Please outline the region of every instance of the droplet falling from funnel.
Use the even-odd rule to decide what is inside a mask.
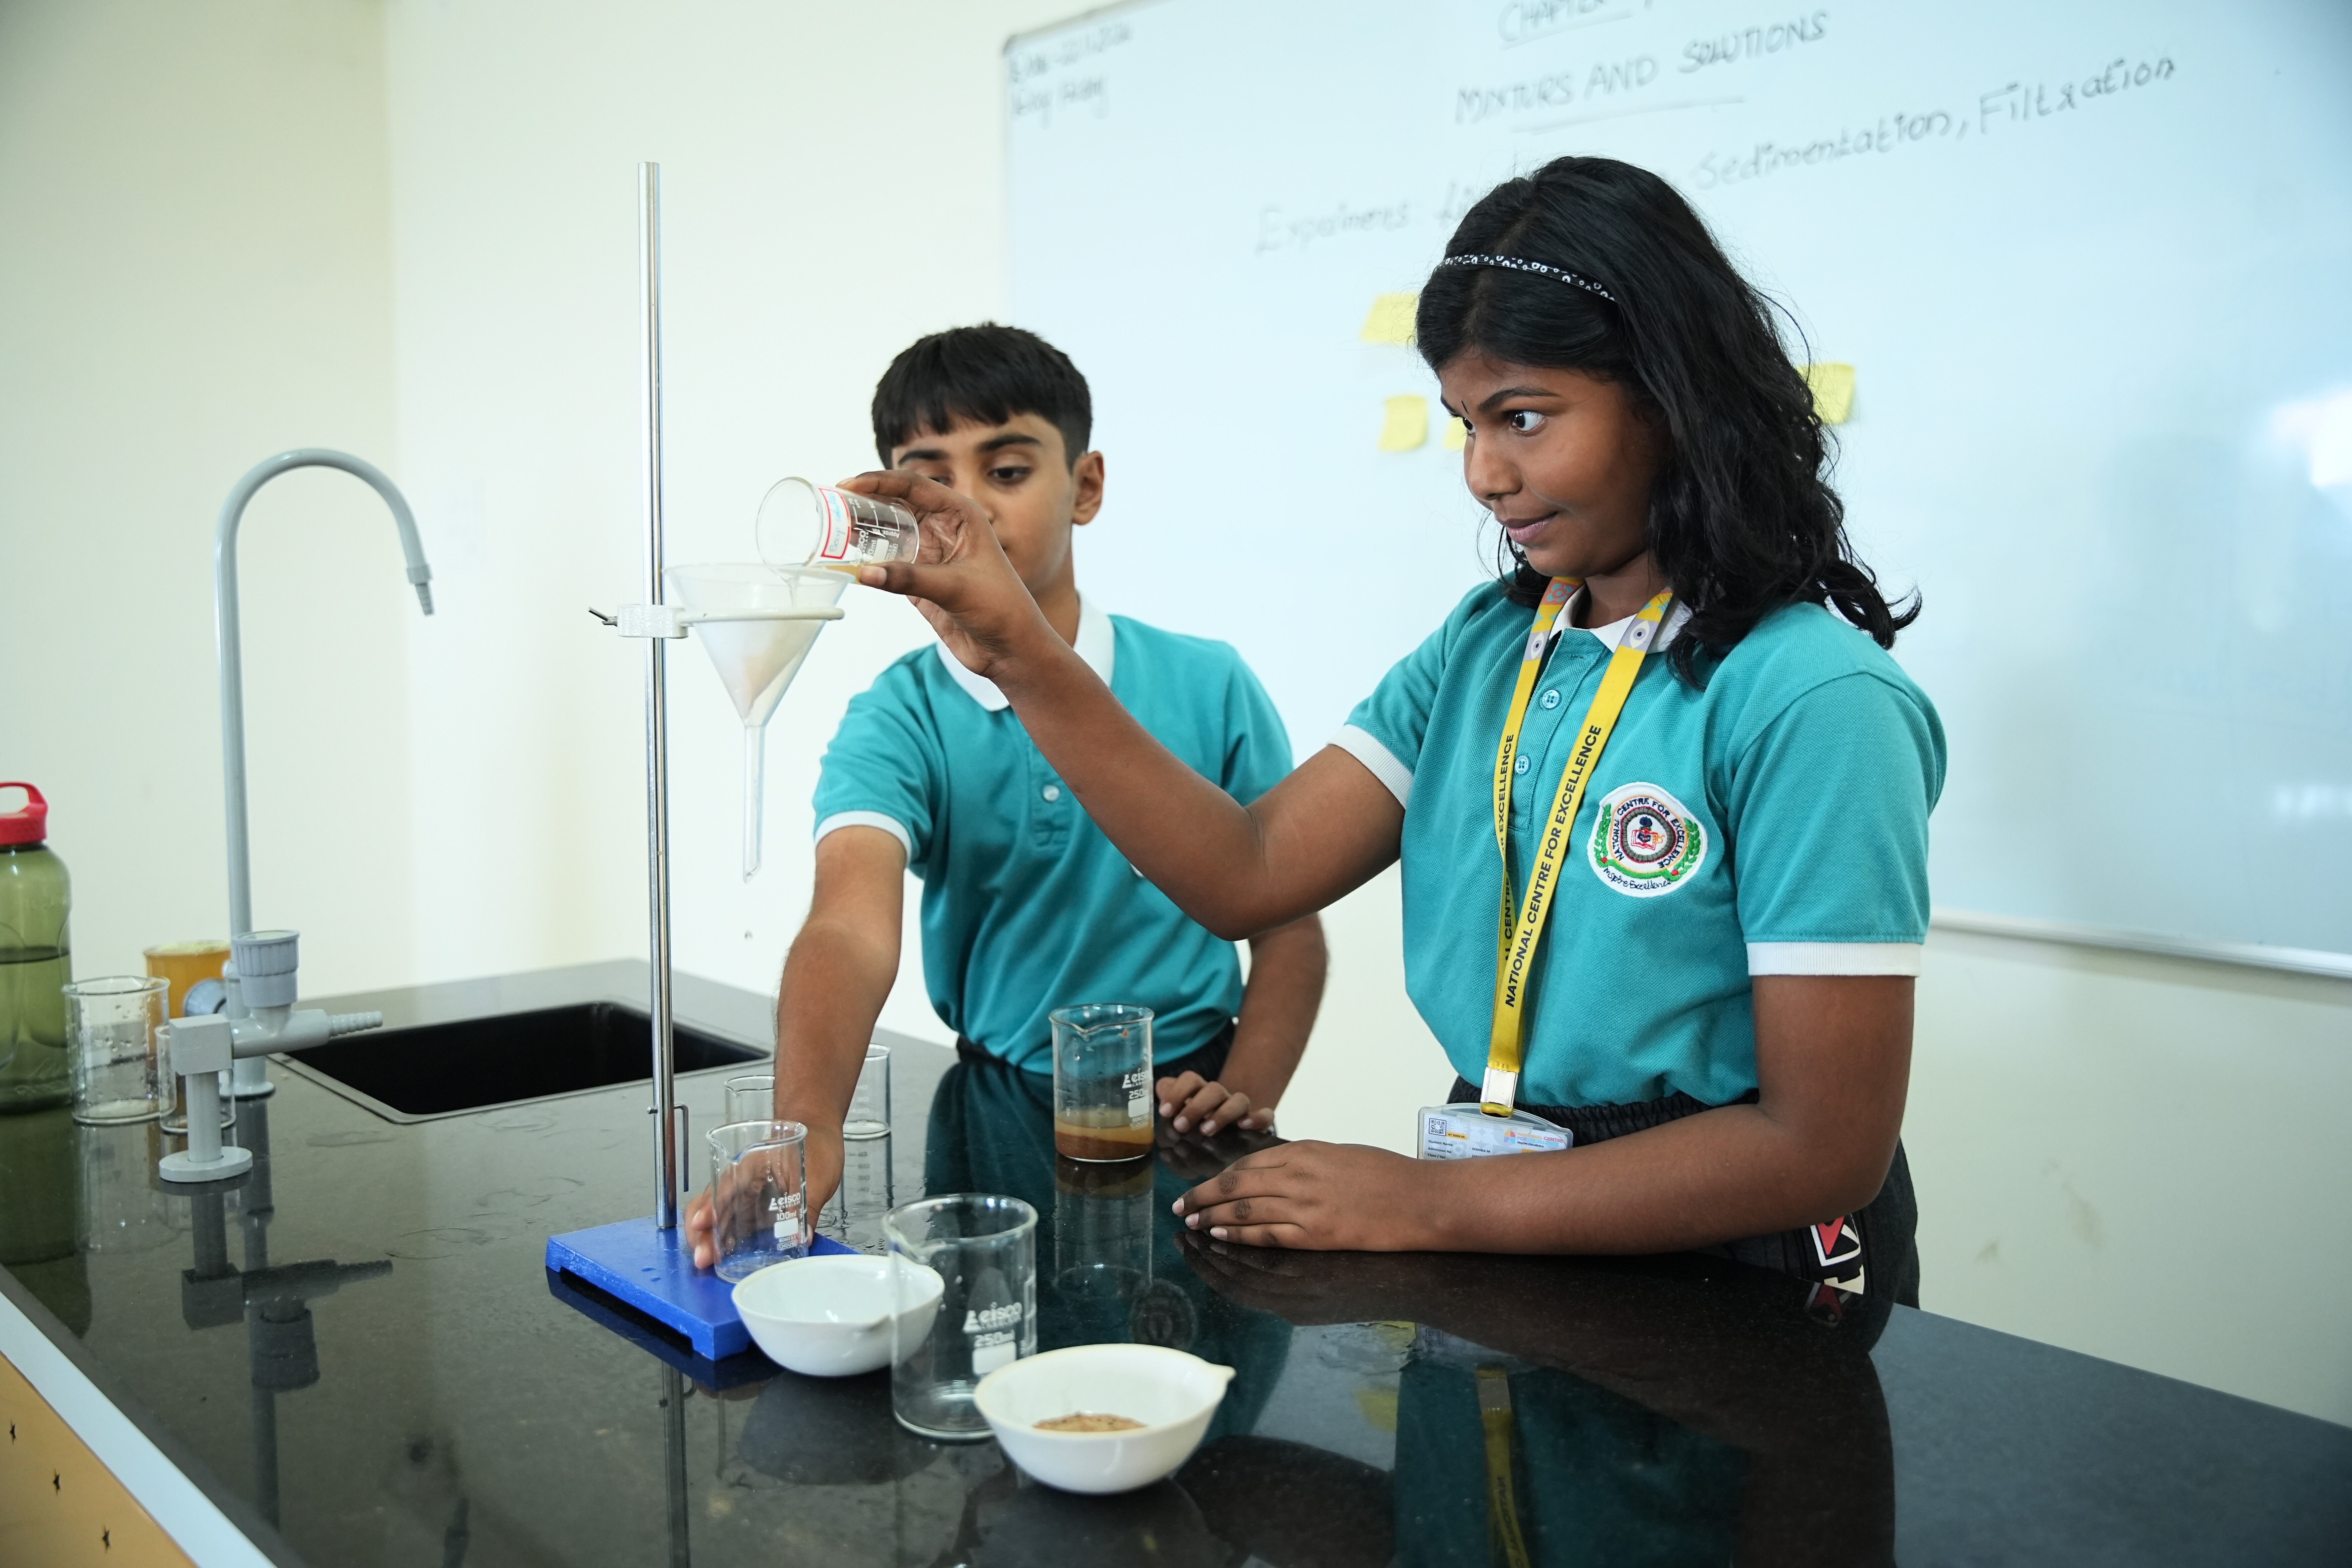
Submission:
[[[750,879],[761,866],[764,728],[825,623],[818,620],[704,621],[695,628],[744,725],[745,759],[742,838],[743,877]],[[677,566],[664,572],[670,593],[690,609],[718,614],[832,606],[837,603],[850,580],[845,574],[823,569],[772,569],[757,563]]]

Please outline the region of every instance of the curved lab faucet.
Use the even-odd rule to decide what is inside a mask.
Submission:
[[[430,573],[410,508],[394,482],[372,464],[342,452],[321,448],[299,448],[278,454],[255,466],[237,481],[224,503],[218,521],[215,565],[225,799],[226,816],[231,937],[241,937],[253,931],[246,773],[236,538],[244,511],[255,494],[272,479],[299,468],[324,466],[349,473],[369,484],[387,504],[400,536],[409,584],[414,584],[423,614],[433,615]],[[258,1056],[237,1059],[232,1079],[234,1092],[242,1099],[268,1094],[271,1088]],[[243,1014],[242,1005],[232,999],[230,1013]]]

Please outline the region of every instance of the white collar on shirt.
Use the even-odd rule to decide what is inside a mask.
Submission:
[[[1630,616],[1607,625],[1578,629],[1571,624],[1585,597],[1586,590],[1580,588],[1560,612],[1554,634],[1555,639],[1570,630],[1582,629],[1612,650],[1615,649],[1636,617]],[[1653,651],[1664,648],[1675,639],[1693,613],[1678,599],[1673,602]]]
[[[1080,595],[1078,623],[1073,647],[1108,687],[1112,679],[1117,633],[1108,616]],[[1009,701],[994,683],[968,670],[942,643],[935,644],[935,651],[945,670],[966,693],[985,710],[995,712],[1009,707]]]

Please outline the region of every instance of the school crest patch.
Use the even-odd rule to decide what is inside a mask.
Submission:
[[[1703,865],[1708,847],[1706,828],[1677,799],[1655,784],[1634,782],[1614,790],[1602,799],[1588,853],[1594,872],[1607,886],[1628,896],[1643,898],[1662,896],[1685,882]]]

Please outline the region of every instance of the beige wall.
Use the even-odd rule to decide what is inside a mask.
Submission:
[[[235,479],[258,459],[295,445],[340,446],[399,472],[393,418],[390,268],[381,12],[356,0],[215,0],[187,5],[105,0],[13,0],[0,13],[0,777],[31,779],[53,802],[53,843],[74,876],[77,974],[138,972],[144,944],[226,933],[210,564],[215,517]],[[357,480],[315,470],[276,480],[247,510],[243,546],[257,919],[303,929],[306,977],[331,991],[415,967],[404,638],[415,614],[386,512]]]
[[[744,560],[759,496],[785,473],[833,478],[874,465],[866,404],[888,358],[920,332],[1002,313],[1005,294],[997,62],[1005,36],[1063,13],[1059,0],[920,0],[898,5],[395,3],[386,13],[403,470],[444,570],[444,616],[412,637],[411,778],[419,831],[457,870],[451,898],[420,888],[419,973],[438,978],[644,951],[642,679],[637,650],[595,626],[582,608],[640,596],[635,163],[664,163],[668,560]],[[806,905],[814,764],[848,697],[927,633],[906,605],[854,586],[769,727],[766,868],[748,885],[738,872],[740,730],[698,647],[680,644],[671,680],[676,942],[682,967],[766,989]],[[885,1022],[939,1038],[910,961]]]
[[[862,410],[876,374],[915,334],[1004,308],[997,56],[1003,37],[1075,8],[1064,0],[945,0],[879,5],[215,2],[202,6],[16,3],[0,19],[0,556],[10,597],[0,611],[0,776],[31,775],[58,799],[58,845],[77,873],[80,972],[135,967],[137,946],[223,925],[206,551],[219,496],[249,462],[289,444],[340,444],[383,463],[409,491],[438,574],[439,616],[415,616],[381,510],[341,476],[297,475],[265,492],[247,530],[258,912],[302,927],[311,990],[362,989],[642,951],[642,753],[637,658],[583,612],[637,595],[634,162],[667,163],[671,559],[741,557],[758,494],[782,472],[845,473],[870,461]],[[2352,1422],[2350,1157],[2334,1110],[2352,1096],[2352,984],[1938,932],[1930,947],[1906,1138],[1922,1194],[1927,1302],[1933,1310]],[[680,647],[673,689],[678,963],[688,970],[764,989],[805,905],[814,761],[846,698],[924,633],[906,608],[856,589],[771,726],[767,868],[748,886],[736,873],[737,726],[696,647]],[[1283,1110],[1286,1131],[1403,1145],[1412,1110],[1441,1091],[1448,1071],[1402,994],[1393,872],[1330,911],[1335,980],[1308,1060]],[[938,1038],[910,958],[885,1022]]]

